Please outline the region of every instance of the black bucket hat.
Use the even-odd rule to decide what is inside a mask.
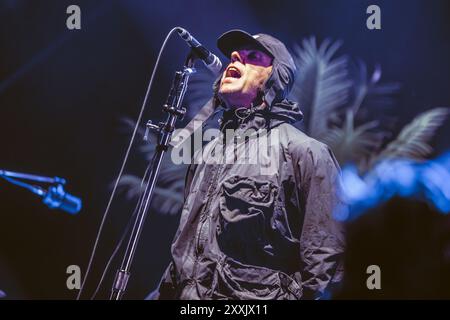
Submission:
[[[237,49],[244,47],[251,47],[266,53],[273,57],[273,68],[272,73],[266,83],[264,91],[264,99],[270,106],[274,103],[279,102],[286,98],[290,91],[295,80],[296,68],[293,58],[286,47],[281,41],[270,35],[259,33],[261,34],[252,35],[242,30],[234,29],[222,34],[217,41],[217,47],[225,56],[230,57],[231,53]]]

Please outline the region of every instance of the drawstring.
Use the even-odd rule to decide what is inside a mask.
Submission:
[[[270,116],[270,111],[267,110],[267,106],[262,108],[261,105],[250,104],[252,105],[249,107],[245,107],[231,108],[225,109],[225,112],[221,119],[219,119],[219,124],[222,130],[229,124],[233,122],[240,126],[245,121],[251,116],[255,116],[256,114],[260,114],[265,120],[265,126],[269,129],[271,121]],[[234,119],[232,118],[234,114]]]
[[[245,120],[250,114],[249,108],[243,107],[242,107],[235,109],[235,111],[234,112],[236,116],[237,117],[242,120]]]
[[[241,123],[257,111],[257,106],[254,106],[253,104],[249,107],[240,107],[235,109],[234,112],[235,116],[239,119],[240,119],[239,124],[243,124]]]

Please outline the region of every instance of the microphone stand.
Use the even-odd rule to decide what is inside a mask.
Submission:
[[[38,182],[47,183],[54,184],[52,183],[64,184],[66,183],[65,179],[57,177],[49,177],[23,173],[16,172],[4,170],[0,170],[0,176],[4,177],[20,179],[29,180]]]
[[[162,159],[169,146],[176,122],[180,116],[184,116],[186,109],[180,106],[186,92],[189,78],[192,74],[196,72],[193,66],[197,56],[191,51],[187,57],[182,71],[176,71],[168,97],[166,104],[163,106],[163,110],[169,114],[165,122],[160,122],[157,126],[149,120],[146,125],[146,133],[143,140],[147,140],[147,134],[148,130],[155,130],[158,134],[157,146],[152,161],[149,175],[138,211],[136,215],[133,227],[123,259],[120,268],[117,272],[112,289],[110,300],[120,300],[125,292],[130,275],[130,270],[132,262],[149,207],[160,169]]]
[[[45,197],[47,193],[44,189],[39,186],[33,185],[17,180],[18,179],[29,180],[31,181],[51,184],[56,184],[59,186],[65,185],[66,180],[58,177],[49,177],[30,174],[16,172],[4,170],[0,170],[0,177],[11,183],[24,188],[41,197]]]

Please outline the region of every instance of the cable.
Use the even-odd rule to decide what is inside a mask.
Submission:
[[[128,233],[131,226],[131,223],[137,212],[139,207],[140,207],[142,200],[143,193],[142,191],[142,187],[149,171],[150,167],[150,165],[148,165],[141,181],[140,188],[140,192],[136,206],[131,217],[128,222],[126,227],[121,237],[109,259],[107,263],[97,286],[94,292],[90,298],[90,300],[93,300],[98,293],[100,289],[106,275],[109,269],[110,265],[118,252],[124,241]]]
[[[109,213],[110,207],[116,192],[117,187],[124,170],[132,146],[145,108],[157,69],[159,65],[160,59],[168,41],[171,36],[177,29],[177,26],[169,32],[164,41],[160,49],[147,89],[141,108],[137,121],[122,164],[114,186],[109,199],[107,206],[105,210],[98,230],[97,235],[90,258],[88,264],[85,275],[83,279],[82,284],[78,293],[76,300],[80,300],[85,284],[90,272],[92,265],[93,260],[95,255],[104,224]]]

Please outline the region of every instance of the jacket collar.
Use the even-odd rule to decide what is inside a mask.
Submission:
[[[270,107],[268,107],[263,103],[257,106],[252,106],[248,108],[236,108],[224,109],[222,117],[220,121],[220,130],[232,129],[236,130],[239,129],[244,131],[248,129],[252,129],[257,130],[265,127],[265,128],[269,130],[283,123],[287,123],[291,124],[303,120],[303,115],[299,108],[297,103],[292,102],[286,99],[282,101],[274,104]]]

